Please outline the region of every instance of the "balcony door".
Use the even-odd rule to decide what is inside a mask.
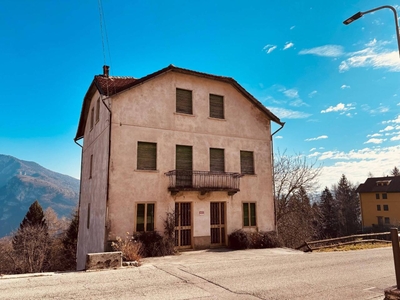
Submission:
[[[192,227],[191,224],[192,219],[191,210],[191,202],[181,202],[179,203],[175,203],[175,246],[181,248],[191,248]]]
[[[192,155],[192,146],[188,146],[176,145],[176,186],[182,188],[188,188],[192,187],[192,182],[193,176],[192,172],[193,168]]]
[[[211,202],[210,205],[210,219],[211,241],[211,245],[213,246],[224,245],[226,244],[225,239],[225,202]]]

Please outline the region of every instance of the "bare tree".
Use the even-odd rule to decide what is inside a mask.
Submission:
[[[44,212],[44,216],[48,228],[48,232],[50,237],[54,237],[62,233],[68,228],[69,224],[69,220],[66,220],[68,219],[64,217],[62,218],[58,218],[57,213],[50,207],[48,207]]]
[[[37,225],[27,225],[22,228],[18,229],[18,244],[14,244],[14,253],[16,256],[16,268],[19,272],[26,273],[39,272],[43,271],[44,265],[48,256],[49,247],[50,247],[49,239],[47,231],[47,227],[41,225],[35,224]]]
[[[277,221],[284,215],[290,212],[291,208],[289,204],[290,199],[300,192],[302,188],[307,194],[313,192],[317,185],[317,179],[321,171],[321,167],[316,165],[316,161],[307,161],[307,157],[300,155],[287,156],[285,151],[281,154],[278,150],[274,160],[274,173],[275,195],[277,206]]]

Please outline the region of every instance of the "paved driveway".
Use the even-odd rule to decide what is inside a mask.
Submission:
[[[281,299],[383,299],[383,289],[395,284],[395,279],[391,248],[376,249],[344,252],[318,253],[304,253],[288,249],[271,249],[236,251],[201,251],[185,252],[180,255],[167,257],[145,259],[142,266],[105,271],[61,273],[50,276],[7,279],[0,279],[0,299]]]

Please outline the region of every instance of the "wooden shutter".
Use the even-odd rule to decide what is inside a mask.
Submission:
[[[144,228],[145,220],[145,204],[137,204],[136,224],[136,231],[138,232],[145,231],[145,226]]]
[[[157,166],[156,167],[157,144],[155,143],[142,142],[138,142],[137,155],[137,169],[140,170],[156,170]]]
[[[154,231],[154,214],[155,216],[154,210],[154,206],[156,205],[148,203],[150,204],[147,204],[146,221],[146,231]]]
[[[256,203],[250,203],[250,226],[256,226]]]
[[[243,226],[249,226],[249,203],[243,203]]]
[[[192,146],[186,146],[176,145],[176,170],[192,170]]]
[[[241,170],[241,173],[244,174],[255,174],[254,169],[254,163],[253,152],[251,151],[240,151]]]
[[[225,171],[224,158],[224,149],[222,149],[210,148],[210,171],[213,172],[223,172]]]
[[[188,90],[180,89],[176,88],[176,112],[181,113],[189,114],[193,114],[192,105],[192,91]]]
[[[210,106],[210,117],[215,118],[224,119],[224,104],[223,97],[221,96],[210,94],[209,98]]]

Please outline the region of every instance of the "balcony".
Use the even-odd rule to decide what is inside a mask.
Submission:
[[[174,195],[181,191],[198,191],[202,194],[213,191],[227,191],[230,196],[240,191],[240,179],[243,175],[239,173],[217,172],[202,171],[182,170],[172,170],[164,174],[169,177],[169,183],[168,190]]]

